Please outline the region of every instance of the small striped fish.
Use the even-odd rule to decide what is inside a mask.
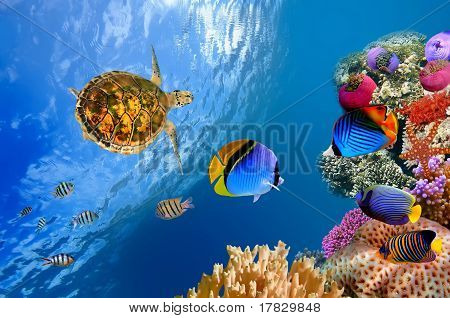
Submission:
[[[67,254],[61,253],[47,258],[42,258],[45,262],[42,266],[50,265],[62,267],[64,267],[68,266],[74,262],[76,260],[71,256]]]
[[[43,217],[39,219],[36,230],[36,233],[39,233],[46,225],[46,219],[47,218]]]
[[[18,216],[19,216],[19,218],[25,217],[25,216],[29,215],[32,211],[32,207],[28,207],[30,206],[26,207],[20,212]]]
[[[180,198],[170,199],[159,202],[156,208],[156,216],[162,219],[168,220],[176,218],[182,215],[188,209],[194,208],[194,205],[192,203],[192,197],[189,197],[188,199],[181,203],[181,196]]]
[[[94,212],[87,210],[73,217],[72,224],[74,229],[78,225],[82,226],[85,225],[89,225],[95,222],[99,217],[99,215]]]
[[[72,194],[74,190],[74,184],[69,182],[61,182],[56,187],[53,193],[54,197],[59,198],[63,198],[68,196]]]
[[[436,239],[436,232],[429,230],[423,230],[421,231],[415,231],[402,234],[389,238],[389,240],[382,245],[379,251],[384,258],[394,263],[402,263],[406,262],[417,263],[431,262],[435,260],[436,256],[436,253],[440,253],[442,249],[442,239]]]

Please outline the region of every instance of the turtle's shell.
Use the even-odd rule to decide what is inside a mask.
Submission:
[[[167,106],[168,102],[166,94],[156,85],[150,81],[139,76],[125,72],[113,71],[99,75],[86,84],[78,96],[75,115],[82,128],[84,137],[95,142],[102,147],[110,151],[126,154],[139,153],[149,145],[158,135],[162,130],[166,122]]]

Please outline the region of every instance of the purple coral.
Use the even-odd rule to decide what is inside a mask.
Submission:
[[[414,189],[409,192],[416,197],[417,202],[431,206],[438,205],[440,204],[443,198],[444,193],[447,182],[447,177],[441,169],[440,171],[441,166],[446,165],[450,165],[450,158],[445,163],[437,157],[431,157],[428,162],[428,166],[432,174],[432,179],[423,179],[423,167],[419,165],[417,168],[413,169],[413,172],[418,180]]]
[[[427,61],[440,60],[450,60],[450,29],[449,31],[445,31],[437,34],[430,38],[425,47],[425,54]]]
[[[385,49],[381,47],[374,47],[368,51],[367,58],[367,62],[369,67],[373,70],[378,70],[390,73],[393,73],[398,67],[400,62],[398,57],[395,53],[389,52]]]
[[[333,227],[333,229],[323,238],[322,243],[322,249],[326,258],[331,257],[335,252],[344,247],[348,245],[351,241],[356,231],[365,223],[371,219],[363,213],[361,209],[357,208],[349,211],[345,214],[340,224]]]

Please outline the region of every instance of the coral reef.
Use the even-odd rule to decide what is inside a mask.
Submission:
[[[388,51],[381,47],[374,47],[368,51],[367,56],[367,63],[370,68],[375,71],[383,71],[389,73],[393,73],[397,69],[400,62],[398,56],[394,53]]]
[[[410,32],[400,32],[391,34],[369,44],[362,52],[354,53],[340,61],[336,67],[334,78],[338,88],[348,80],[350,74],[355,73],[365,73],[373,79],[378,87],[372,95],[372,104],[384,104],[394,108],[401,106],[400,100],[404,100],[408,103],[422,97],[424,93],[419,80],[420,63],[425,61],[424,52],[424,46],[425,36],[418,33]],[[368,53],[372,48],[381,47],[387,51],[396,54],[400,62],[396,71],[391,74],[372,70],[368,64]]]
[[[215,264],[212,275],[203,274],[197,288],[189,289],[187,296],[191,298],[211,298],[224,297],[228,298],[249,297],[255,298],[278,297],[300,298],[305,297],[321,297],[325,298],[340,297],[344,290],[338,288],[336,282],[327,279],[331,273],[327,272],[321,273],[319,269],[314,267],[314,258],[304,258],[293,263],[289,271],[286,257],[289,251],[285,244],[280,241],[273,251],[267,245],[254,247],[252,251],[248,246],[243,252],[240,247],[226,246],[230,258],[228,264],[224,269],[222,264]]]
[[[418,180],[414,189],[410,191],[416,198],[418,203],[422,205],[422,216],[426,217],[443,225],[450,229],[450,159],[445,161],[437,157],[431,157],[428,162],[428,168],[430,171],[429,179],[424,177],[424,171],[421,165],[414,169],[413,172]]]
[[[322,267],[326,260],[325,256],[323,252],[319,250],[309,250],[309,249],[305,247],[303,251],[299,251],[295,256],[295,260],[298,261],[304,258],[314,258],[315,262],[314,267],[318,268]]]
[[[447,87],[450,83],[450,63],[445,60],[435,60],[427,63],[423,69],[420,72],[419,76],[421,84],[426,91],[432,91],[432,92],[441,90]]]
[[[439,60],[450,60],[450,31],[445,31],[435,35],[428,40],[425,46],[425,56],[428,61]]]
[[[325,156],[319,156],[317,164],[323,178],[327,183],[330,190],[336,194],[342,195],[348,197],[353,197],[361,190],[372,185],[377,184],[389,185],[400,189],[413,186],[415,179],[403,173],[402,169],[395,163],[391,156],[387,151],[383,150],[369,155],[352,158]]]
[[[370,221],[360,227],[350,245],[340,250],[327,260],[325,267],[331,269],[333,278],[345,289],[345,295],[360,297],[450,297],[450,231],[436,222],[421,218],[417,223],[398,226],[391,226],[375,220]],[[381,258],[378,251],[382,244],[392,236],[411,231],[423,230],[424,229],[434,230],[443,241],[443,252],[437,255],[436,260],[430,263],[419,263],[393,264]]]
[[[348,245],[351,241],[356,231],[365,223],[371,219],[363,213],[361,209],[357,208],[349,211],[345,214],[340,224],[333,227],[331,231],[323,238],[322,243],[322,249],[325,257],[328,258],[332,256],[335,252]]]
[[[431,175],[430,169],[428,167],[428,160],[433,156],[441,155],[450,154],[450,147],[433,147],[433,141],[438,132],[440,121],[438,121],[433,124],[433,126],[425,137],[421,139],[419,139],[414,131],[414,128],[412,124],[407,125],[406,130],[409,142],[409,147],[400,154],[399,158],[406,160],[415,160],[421,164],[423,170],[423,174],[425,178],[429,178]]]
[[[402,109],[397,112],[408,117],[410,122],[416,125],[426,124],[437,121],[441,121],[447,117],[447,111],[450,106],[450,94],[445,91],[427,95],[420,99],[409,104],[410,105],[405,105]]]
[[[369,76],[362,74],[351,74],[348,80],[345,84],[340,87],[338,94],[339,101],[341,105],[345,110],[349,111],[358,108],[362,107],[369,106],[372,99],[372,94],[376,88],[376,84]]]

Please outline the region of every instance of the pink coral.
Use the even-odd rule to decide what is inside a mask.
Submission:
[[[425,90],[434,92],[441,90],[447,87],[450,83],[450,63],[445,60],[434,60],[427,63],[421,71],[419,75],[420,81]]]
[[[393,226],[374,220],[367,222],[356,232],[351,244],[335,253],[324,266],[332,270],[332,277],[340,286],[345,288],[345,294],[349,296],[366,297],[450,297],[450,231],[437,223],[421,217],[418,222],[399,226]],[[428,263],[417,263],[393,264],[383,259],[379,254],[379,249],[384,242],[394,235],[412,231],[424,230],[425,229],[436,231],[437,237],[443,240],[442,252],[438,254],[435,261]]]
[[[357,208],[349,211],[345,214],[342,220],[340,225],[334,226],[332,230],[323,238],[322,243],[322,249],[326,258],[330,257],[338,250],[348,245],[351,241],[355,232],[365,223],[371,219],[363,213],[361,209]]]
[[[349,79],[348,82],[341,87],[338,94],[340,104],[346,111],[350,111],[359,108],[369,106],[372,99],[372,95],[377,86],[375,82],[369,76],[362,74],[352,74]]]

